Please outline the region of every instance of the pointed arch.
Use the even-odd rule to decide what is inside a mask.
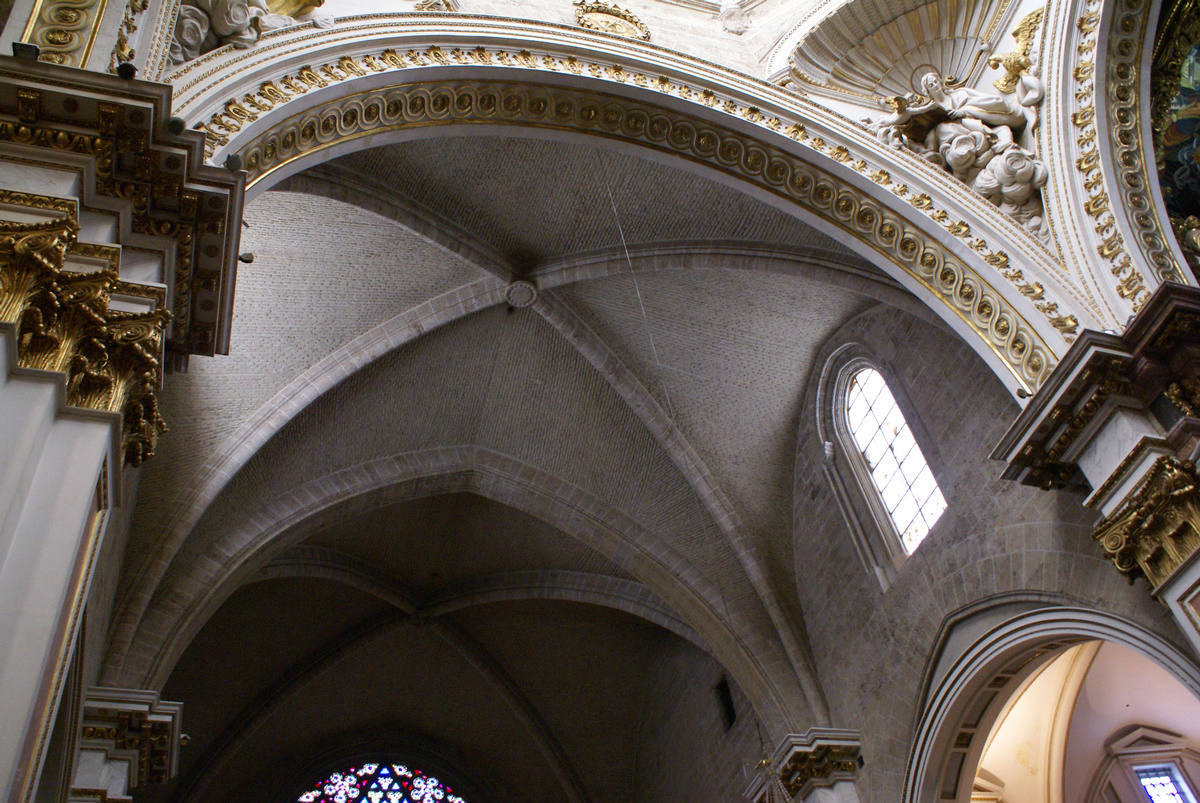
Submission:
[[[512,458],[482,448],[461,446],[400,455],[367,463],[315,479],[225,531],[216,542],[194,547],[196,554],[176,563],[154,594],[123,655],[110,655],[102,683],[160,688],[185,648],[226,598],[276,552],[299,541],[329,516],[345,515],[345,511],[453,492],[471,492],[538,517],[594,549],[646,585],[704,639],[715,657],[747,693],[764,723],[783,732],[812,720],[812,714],[776,640],[745,611],[725,606],[721,592],[703,573],[631,519],[586,492]]]
[[[989,710],[994,718],[999,706],[987,704],[989,697],[1003,696],[1003,690],[1016,688],[1020,681],[1052,657],[1072,645],[1091,640],[1113,641],[1155,661],[1183,684],[1192,693],[1200,698],[1200,667],[1174,645],[1133,622],[1113,614],[1091,609],[1039,605],[1003,619],[1003,607],[977,611],[944,624],[938,652],[932,656],[926,679],[928,693],[914,730],[904,781],[903,803],[927,803],[961,781],[964,771],[971,770],[971,755],[977,759],[991,725],[980,725]],[[969,644],[958,644],[959,655],[944,653],[952,642],[947,631],[969,623],[975,619],[987,629]]]

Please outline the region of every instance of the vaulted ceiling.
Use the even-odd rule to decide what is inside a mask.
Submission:
[[[185,702],[189,735],[179,780],[154,800],[284,799],[369,745],[414,758],[488,800],[656,801],[680,784],[655,768],[712,755],[756,755],[760,738],[818,720],[821,703],[810,699],[779,630],[772,604],[804,635],[792,571],[792,464],[817,353],[845,322],[882,303],[915,320],[933,320],[891,280],[815,229],[706,176],[596,144],[497,137],[454,137],[410,141],[344,156],[259,195],[247,208],[242,248],[255,256],[238,275],[232,353],[168,378],[165,411],[173,430],[143,477],[125,567],[135,582],[118,597],[116,619],[142,611],[129,652],[109,657],[108,680],[133,684],[166,679],[166,696]],[[728,800],[715,771],[689,779],[687,800]],[[516,278],[537,285],[534,306],[510,307],[504,289]],[[724,678],[731,686],[736,720],[730,729],[714,689]]]

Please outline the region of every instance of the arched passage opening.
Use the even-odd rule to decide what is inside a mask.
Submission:
[[[990,628],[968,646],[951,649],[930,671],[931,685],[910,756],[904,800],[971,803],[1017,799],[1053,803],[1141,803],[1171,798],[1151,797],[1151,786],[1177,783],[1181,790],[1192,789],[1200,718],[1200,671],[1192,660],[1163,639],[1115,616],[1073,609],[1051,608],[1020,613]]]

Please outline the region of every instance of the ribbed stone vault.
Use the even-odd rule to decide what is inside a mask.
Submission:
[[[394,749],[426,755],[437,766],[458,766],[488,800],[630,801],[662,796],[653,761],[712,751],[715,738],[732,740],[749,755],[760,737],[827,721],[796,584],[792,468],[815,358],[845,323],[872,309],[941,329],[932,316],[889,279],[830,239],[762,202],[711,181],[627,153],[535,139],[452,137],[392,145],[336,159],[259,196],[247,209],[243,248],[255,254],[239,279],[233,352],[167,381],[172,437],[142,479],[104,680],[123,685],[159,685],[198,711],[179,781],[150,800],[266,799],[293,791],[258,767],[311,767],[331,739],[358,745],[389,726],[409,734]],[[530,307],[507,307],[503,287],[514,277],[534,282],[540,296]],[[715,771],[696,778],[688,800],[724,800]],[[738,716],[727,734],[712,689],[725,678]],[[235,675],[218,689],[209,681],[217,670]]]

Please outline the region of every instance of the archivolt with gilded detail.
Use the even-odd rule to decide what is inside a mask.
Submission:
[[[1144,100],[1139,90],[1140,68],[1151,8],[1150,0],[1119,0],[1109,33],[1107,71],[1108,128],[1122,201],[1121,208],[1136,237],[1144,257],[1153,268],[1158,281],[1186,282],[1181,271],[1168,246],[1163,227],[1150,196],[1151,174],[1145,162],[1141,110]]]
[[[436,32],[446,45],[428,45],[428,27],[404,15],[398,22],[379,14],[319,31],[284,32],[269,45],[222,58],[203,56],[177,72],[181,116],[200,101],[210,110],[207,119],[193,124],[207,135],[206,154],[216,158],[218,149],[242,149],[245,129],[267,114],[279,114],[280,107],[324,88],[385,73],[428,67],[468,67],[476,80],[478,68],[514,68],[548,74],[535,83],[560,83],[551,74],[580,76],[675,98],[762,129],[761,138],[769,143],[776,134],[802,144],[819,164],[824,158],[839,163],[877,185],[870,194],[886,193],[939,225],[1016,287],[1068,344],[1073,341],[1080,323],[1074,312],[1088,301],[1067,287],[1043,284],[1060,271],[1047,250],[1012,215],[997,213],[995,204],[974,191],[961,198],[961,183],[915,157],[898,158],[894,150],[880,151],[874,137],[823,109],[764,83],[731,74],[714,83],[710,78],[715,65],[691,60],[668,73],[658,61],[660,54],[643,64],[638,59],[648,54],[627,53],[640,66],[626,68],[606,52],[564,52],[559,43],[537,41],[543,26],[524,22],[512,31],[538,47],[518,51],[465,43],[462,36]],[[257,88],[227,96],[228,80],[243,82],[251,72],[262,76]],[[421,32],[421,49],[398,49],[394,34]],[[281,73],[272,65],[305,55],[313,62]],[[456,24],[471,31],[495,28],[495,23],[464,21]],[[1010,264],[1008,252],[991,247],[989,240],[1009,243],[1017,264]],[[343,45],[352,40],[367,51],[348,56]],[[379,47],[360,41],[363,36],[376,37]],[[969,225],[962,216],[974,214],[977,222]],[[747,100],[747,88],[763,107]],[[626,46],[636,50],[646,46],[634,42]],[[333,60],[317,61],[322,52]]]
[[[400,85],[354,95],[289,118],[257,136],[241,150],[251,184],[301,157],[354,139],[408,128],[462,124],[513,125],[581,132],[629,141],[705,164],[760,187],[816,215],[871,246],[923,285],[977,332],[1026,389],[1037,388],[1053,363],[1053,354],[1029,324],[984,279],[925,234],[846,182],[784,151],[720,127],[657,106],[593,92],[495,82],[444,82]],[[793,136],[804,136],[802,127]]]

